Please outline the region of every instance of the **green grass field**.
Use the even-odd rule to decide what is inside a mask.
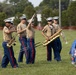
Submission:
[[[24,55],[24,59],[23,63],[18,63],[19,67],[20,68],[15,68],[13,69],[9,63],[7,67],[8,68],[1,68],[1,66],[0,67],[0,75],[76,75],[76,69],[71,63],[70,57],[69,53],[72,42],[76,39],[76,31],[72,30],[64,30],[65,36],[66,34],[66,39],[68,40],[68,44],[65,44],[65,43],[62,38],[61,36],[62,46],[63,46],[61,54],[62,60],[61,62],[56,62],[53,58],[51,62],[48,62],[46,59],[46,46],[45,48],[42,44],[44,40],[43,36],[41,35],[41,31],[38,31],[36,30],[35,42],[38,43],[36,42],[40,42],[41,46],[36,47],[36,57],[35,64],[31,64],[27,65],[25,62],[25,57]],[[18,40],[18,36],[16,40],[17,40],[17,44],[18,45],[14,46],[14,53],[17,60],[18,58],[19,51],[20,45]],[[2,57],[3,55],[3,49],[1,43],[2,45],[2,31],[0,31],[0,50]],[[1,65],[1,61],[0,60],[0,65]]]

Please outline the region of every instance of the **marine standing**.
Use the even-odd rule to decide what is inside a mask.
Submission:
[[[23,56],[25,53],[25,59],[27,55],[26,51],[27,49],[27,43],[26,32],[25,27],[26,29],[26,15],[25,17],[24,15],[20,17],[21,22],[17,25],[17,32],[19,36],[19,41],[21,45],[20,47],[20,51],[18,59],[18,62],[23,62]]]
[[[1,63],[2,68],[6,68],[9,62],[10,62],[10,63],[12,67],[13,68],[17,68],[18,66],[16,59],[14,56],[13,46],[9,47],[8,48],[7,44],[12,38],[12,33],[17,31],[15,30],[11,30],[11,21],[7,19],[6,21],[5,19],[5,25],[3,29],[3,41],[2,45],[4,50],[4,55],[2,59],[2,65]]]

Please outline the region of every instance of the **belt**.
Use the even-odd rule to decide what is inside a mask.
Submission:
[[[25,36],[19,36],[25,38],[27,37]]]
[[[11,40],[5,40],[7,41],[2,41],[5,42],[9,42]]]

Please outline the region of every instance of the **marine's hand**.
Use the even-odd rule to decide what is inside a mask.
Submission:
[[[46,37],[46,40],[49,41],[50,40],[49,37]]]

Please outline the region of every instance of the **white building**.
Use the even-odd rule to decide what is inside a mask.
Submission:
[[[76,1],[76,0],[69,0],[72,1]]]

